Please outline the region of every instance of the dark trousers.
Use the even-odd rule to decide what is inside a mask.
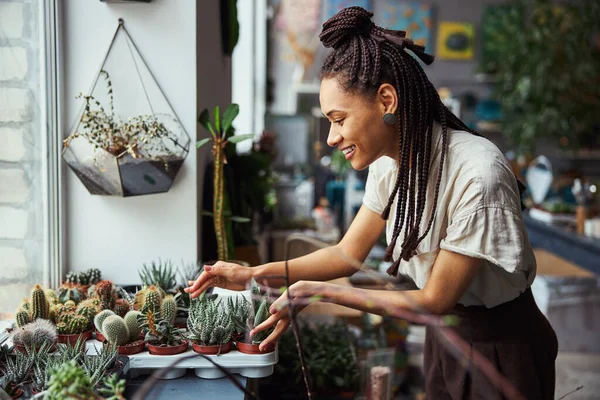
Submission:
[[[555,381],[555,362],[558,350],[558,342],[554,331],[535,303],[531,290],[527,289],[518,298],[490,309],[482,306],[456,306],[450,313],[458,317],[458,325],[453,330],[468,343],[470,351],[476,350],[489,360],[502,375],[506,377],[519,392],[527,399],[554,399]],[[464,358],[444,340],[440,332],[427,326],[424,355],[424,362],[427,400],[450,399],[502,399],[506,398],[472,361],[469,353]]]

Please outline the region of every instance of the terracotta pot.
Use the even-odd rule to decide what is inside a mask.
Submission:
[[[80,334],[57,334],[58,342],[61,343],[75,345],[80,336],[82,337],[83,341],[91,340],[92,336],[92,331],[90,330],[91,331],[87,331]]]
[[[105,338],[102,333],[96,330],[95,333],[96,340],[101,341],[99,342],[104,342],[105,340]]]
[[[23,394],[24,393],[22,389],[20,388],[15,388],[15,387],[14,383],[11,389],[11,393],[12,393],[11,397],[14,399],[20,398]]]
[[[245,335],[244,333],[235,333],[231,335],[234,342],[242,341]]]
[[[145,336],[144,332],[140,332],[139,336],[138,334],[138,339],[141,340],[145,340]]]
[[[198,344],[192,342],[192,347],[194,351],[200,354],[214,355],[219,354],[225,354],[231,351],[232,346],[233,342],[231,341],[227,343],[220,346],[206,346]],[[219,352],[219,347],[221,348]]]
[[[259,348],[259,344],[255,344],[240,342],[236,342],[236,349],[242,353],[249,354],[264,354],[269,353],[275,350],[275,342],[268,346],[268,348],[264,351],[260,351]]]
[[[188,350],[188,346],[189,342],[186,340],[179,345],[175,346],[157,346],[148,344],[148,348],[151,355],[173,355],[182,353]]]
[[[145,344],[146,344],[143,340],[139,340],[122,346],[117,346],[117,350],[119,354],[124,355],[130,355],[137,354],[145,350]]]

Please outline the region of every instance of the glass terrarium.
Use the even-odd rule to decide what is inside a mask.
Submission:
[[[120,21],[106,56],[88,94],[76,96],[83,102],[73,127],[64,141],[63,158],[91,194],[118,196],[124,197],[165,192],[170,189],[189,151],[190,138],[140,54],[124,26]]]

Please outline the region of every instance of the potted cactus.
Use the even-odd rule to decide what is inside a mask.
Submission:
[[[234,341],[239,341],[243,340],[246,328],[246,322],[248,318],[250,310],[250,302],[243,296],[229,296],[228,299],[228,309],[231,319],[233,323],[233,332],[232,336]]]
[[[112,345],[116,345],[119,354],[128,355],[136,354],[142,352],[145,347],[144,341],[140,339],[141,328],[138,322],[140,311],[131,310],[127,313],[124,318],[116,314],[109,310],[105,310],[96,316],[95,323],[101,323],[101,332],[105,341]]]
[[[189,332],[188,338],[192,341],[193,350],[198,353],[205,354],[224,354],[230,352],[232,345],[232,336],[234,329],[234,324],[229,313],[221,309],[218,302],[214,297],[203,295],[200,299],[193,301],[190,307],[187,324]]]
[[[73,345],[81,338],[82,342],[91,339],[92,335],[91,325],[92,326],[90,315],[94,312],[92,307],[87,307],[79,308],[73,304],[68,304],[68,302],[64,304],[56,306],[55,311],[55,317],[58,340],[59,343],[67,343]]]
[[[85,293],[90,286],[98,283],[101,279],[101,274],[100,270],[91,268],[86,271],[82,271],[78,272],[72,271],[68,272],[66,276],[66,282],[73,284],[78,284]]]
[[[40,285],[36,285],[32,290],[29,299],[24,299],[15,316],[16,323],[18,327],[22,327],[31,322],[40,319],[50,320],[51,316],[50,305],[54,302],[54,298],[48,298],[46,292],[42,289]]]
[[[14,330],[11,334],[11,338],[12,342],[19,351],[24,352],[29,347],[33,347],[37,349],[41,348],[45,344],[53,348],[57,338],[57,331],[54,325],[50,321],[42,319],[38,319],[33,322],[27,324]]]
[[[267,296],[261,295],[260,290],[255,280],[251,279],[251,298],[248,316],[246,322],[246,327],[248,333],[267,319],[271,315],[268,309]],[[243,353],[254,354],[261,354],[273,351],[275,347],[274,343],[271,345],[263,352],[259,350],[260,343],[269,336],[273,329],[274,328],[269,329],[258,333],[253,337],[251,338],[246,334],[243,340],[236,340],[236,346],[237,350]]]
[[[176,301],[172,295],[167,295],[161,299],[163,291],[160,287],[153,285],[146,290],[141,313],[139,318],[139,322],[145,335],[145,339],[148,344],[150,354],[159,355],[169,355],[182,353],[188,349],[188,342],[184,336],[184,329],[175,327],[175,321],[177,310],[177,305]]]
[[[82,301],[86,299],[87,295],[87,290],[82,285],[75,283],[66,282],[59,286],[58,290],[58,302],[63,304],[70,300],[77,304]]]

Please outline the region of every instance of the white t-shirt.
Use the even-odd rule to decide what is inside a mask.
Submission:
[[[514,174],[507,160],[497,147],[489,140],[467,132],[449,130],[448,135],[446,159],[439,190],[437,211],[430,231],[418,246],[416,255],[408,261],[402,260],[399,267],[399,273],[410,277],[419,288],[424,288],[440,249],[462,254],[484,260],[479,272],[458,303],[466,306],[477,305],[493,307],[518,297],[533,282],[536,272],[536,261],[523,223],[519,190]],[[385,155],[370,165],[363,202],[366,207],[380,214],[386,206],[397,176],[397,162]],[[425,207],[418,235],[424,234],[431,215],[442,145],[440,124],[435,123],[433,133],[431,163]],[[386,235],[388,244],[392,239],[398,195],[396,196],[386,226]],[[395,260],[400,257],[404,230],[399,235],[393,255]]]

